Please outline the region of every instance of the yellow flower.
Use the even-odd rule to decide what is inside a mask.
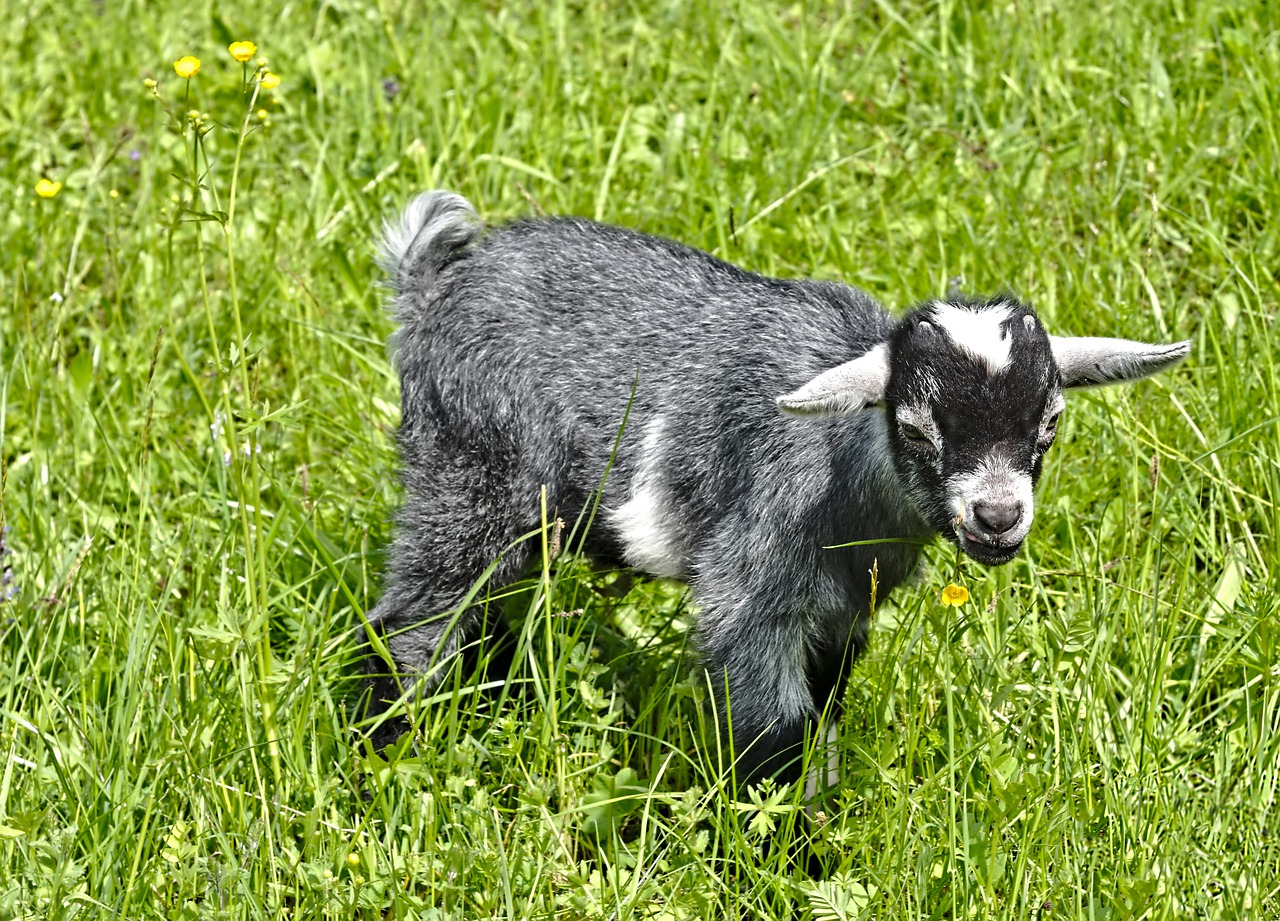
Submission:
[[[238,41],[229,45],[228,49],[232,57],[238,62],[244,63],[249,61],[253,57],[257,50],[256,44],[250,41]]]
[[[271,72],[265,72],[261,78],[260,83],[262,89],[268,90],[272,90],[279,86],[281,81],[279,76]]]
[[[965,604],[969,599],[969,593],[966,587],[952,583],[947,585],[943,590],[940,597],[940,602],[945,606],[959,606]]]
[[[173,66],[178,76],[182,78],[188,79],[195,76],[199,71],[201,67],[201,62],[198,58],[189,55],[181,58],[174,62]]]
[[[359,867],[361,862],[360,856],[355,852],[350,852],[347,856],[347,861],[350,867]]]
[[[35,191],[38,196],[42,198],[49,199],[53,198],[58,194],[62,187],[62,183],[58,181],[51,181],[46,178],[41,178],[37,183],[35,187]]]

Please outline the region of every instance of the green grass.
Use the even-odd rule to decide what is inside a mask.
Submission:
[[[152,4],[0,2],[0,441],[2,513],[16,596],[0,606],[0,917],[593,918],[1262,918],[1280,916],[1280,584],[1275,567],[1280,517],[1280,291],[1280,19],[1264,0],[1061,3],[499,3]],[[975,292],[1008,288],[1032,300],[1055,332],[1193,339],[1192,357],[1176,371],[1129,389],[1074,395],[1045,472],[1029,548],[1002,570],[964,567],[973,601],[956,611],[937,604],[953,557],[934,547],[919,579],[882,606],[870,651],[853,673],[839,738],[845,782],[815,835],[832,877],[817,883],[787,869],[784,846],[761,851],[770,820],[785,828],[799,796],[775,790],[737,805],[718,788],[714,731],[684,648],[691,603],[675,585],[624,585],[571,562],[507,604],[525,625],[518,693],[496,707],[459,676],[422,709],[418,742],[381,759],[354,742],[355,660],[395,505],[396,384],[382,343],[390,330],[372,256],[379,221],[429,186],[460,190],[492,221],[533,212],[582,214],[674,237],[760,272],[845,279],[898,306],[944,292],[953,277]],[[260,97],[239,141],[247,100],[226,44],[251,37],[283,83]],[[188,108],[209,114],[195,193]],[[205,62],[187,91],[170,62],[187,53]],[[42,175],[64,184],[55,199],[33,194]]]

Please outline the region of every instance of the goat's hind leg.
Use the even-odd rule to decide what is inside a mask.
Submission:
[[[533,554],[530,543],[517,540],[532,528],[517,522],[511,508],[502,515],[482,504],[475,508],[465,500],[447,502],[448,492],[415,491],[407,499],[399,517],[397,535],[390,550],[383,595],[368,619],[389,653],[391,664],[374,652],[364,658],[373,685],[369,711],[376,715],[411,689],[419,695],[437,687],[458,657],[478,665],[477,646],[489,636],[510,634],[498,610],[487,603],[489,586],[502,586],[518,579]],[[385,745],[407,727],[402,719],[384,722],[373,736],[376,744]],[[509,657],[508,638],[493,648],[495,658]],[[501,666],[490,663],[490,675],[496,674]]]

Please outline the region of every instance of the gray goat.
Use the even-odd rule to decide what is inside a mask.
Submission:
[[[430,192],[416,198],[386,234],[382,255],[395,291],[393,348],[402,383],[401,447],[406,495],[390,552],[384,595],[370,616],[405,683],[429,690],[461,646],[479,638],[481,610],[455,610],[495,559],[494,584],[517,580],[531,563],[533,544],[515,540],[540,526],[540,490],[555,513],[571,523],[598,491],[621,429],[623,433],[601,500],[602,515],[584,541],[587,555],[690,584],[700,605],[696,643],[736,749],[738,782],[797,777],[806,728],[817,712],[837,702],[848,668],[867,640],[873,563],[881,598],[911,573],[921,543],[940,533],[982,564],[1002,564],[1016,555],[1032,524],[1034,488],[1064,405],[1063,389],[1133,380],[1172,366],[1189,352],[1189,343],[1153,345],[1118,339],[1051,337],[1028,306],[1011,297],[926,302],[896,320],[867,294],[842,284],[765,278],[668,240],[578,219],[520,220],[484,235],[472,206],[456,193]],[[400,679],[372,656],[377,701],[400,697]]]

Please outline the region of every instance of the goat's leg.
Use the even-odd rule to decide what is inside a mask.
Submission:
[[[741,787],[771,776],[783,782],[795,782],[801,775],[806,725],[812,715],[812,704],[805,673],[803,635],[796,622],[763,623],[738,611],[729,619],[715,617],[715,612],[705,611],[700,635],[702,656],[715,695],[719,717],[734,752],[736,783]]]
[[[500,614],[486,604],[487,587],[476,584],[496,561],[489,584],[501,586],[517,579],[530,561],[532,546],[516,539],[534,528],[514,521],[514,514],[492,515],[464,500],[450,501],[446,492],[414,492],[403,505],[389,556],[382,597],[368,619],[390,652],[393,668],[378,655],[368,655],[364,661],[372,681],[371,712],[377,713],[411,687],[422,694],[437,686],[461,651],[494,631],[501,631]],[[377,732],[375,741],[383,745],[405,728],[403,721],[392,721]]]

